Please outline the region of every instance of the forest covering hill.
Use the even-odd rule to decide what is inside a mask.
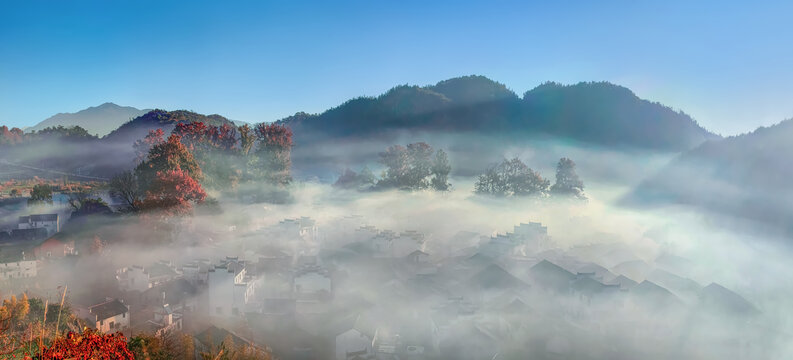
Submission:
[[[720,137],[700,127],[690,116],[660,104],[640,99],[627,88],[604,82],[592,82],[569,85],[546,83],[526,92],[522,98],[501,84],[482,76],[466,76],[443,81],[431,86],[398,86],[377,97],[360,97],[316,115],[299,113],[278,121],[293,128],[298,142],[344,138],[361,138],[399,130],[437,132],[461,132],[472,131],[518,138],[540,133],[605,146],[624,146],[673,151],[688,150],[708,140]]]
[[[377,97],[362,97],[350,100],[320,114],[299,113],[276,122],[290,127],[295,135],[296,151],[293,155],[296,167],[311,168],[325,165],[324,173],[332,172],[344,163],[352,165],[360,162],[348,162],[350,154],[371,155],[364,147],[356,145],[358,140],[380,142],[393,139],[397,134],[416,133],[454,136],[458,134],[473,135],[482,139],[476,151],[480,156],[469,164],[469,173],[477,172],[495,158],[507,144],[522,144],[538,136],[571,140],[611,149],[640,149],[673,153],[688,150],[706,141],[720,138],[701,127],[689,116],[666,106],[640,99],[627,88],[603,82],[582,83],[571,85],[545,83],[519,96],[504,85],[482,76],[466,76],[446,80],[430,86],[398,86]],[[103,137],[88,136],[66,142],[56,136],[46,141],[33,141],[32,136],[19,143],[12,139],[6,143],[17,144],[3,153],[4,161],[30,166],[106,178],[132,166],[134,157],[133,144],[147,135],[149,131],[161,128],[168,134],[178,123],[202,122],[208,125],[235,125],[232,121],[220,115],[205,115],[183,110],[172,111],[152,110],[123,123]],[[327,151],[317,152],[316,145],[341,141],[356,148],[337,151],[335,155]],[[110,103],[70,115],[115,111],[116,115],[134,108],[122,108]],[[471,141],[467,140],[456,141],[448,146],[452,158]],[[101,124],[112,124],[117,118],[109,118]],[[16,132],[8,131],[9,137],[21,137]],[[47,121],[57,118],[63,119],[65,115],[60,114]],[[380,151],[383,147],[376,145],[373,151]],[[86,128],[84,132],[90,135],[92,131]]]

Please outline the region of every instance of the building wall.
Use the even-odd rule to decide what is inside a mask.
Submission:
[[[323,290],[329,293],[331,292],[332,284],[330,277],[316,272],[309,272],[298,276],[294,278],[295,292],[299,294],[315,294]]]
[[[0,263],[0,280],[5,280],[19,278],[31,278],[37,276],[37,262],[34,260],[25,260],[27,261],[22,261],[6,263]]]
[[[106,333],[111,333],[129,328],[130,321],[130,317],[128,312],[106,319],[97,321],[95,322],[95,328],[100,331]]]
[[[355,329],[350,329],[336,337],[336,348],[335,352],[336,356],[336,360],[347,360],[348,358],[347,354],[357,352],[365,351],[365,354],[373,354],[372,347],[372,340],[367,336]]]
[[[121,281],[119,285],[122,290],[127,291],[138,291],[143,292],[151,287],[151,283],[148,274],[145,273],[143,268],[135,266],[131,266],[123,270],[126,276],[125,281]]]
[[[23,223],[19,223],[18,226],[19,229],[24,229],[43,228],[47,229],[48,235],[53,235],[59,231],[59,223],[56,221],[33,221],[35,222]]]
[[[225,269],[215,269],[217,270],[208,272],[208,289],[209,311],[211,316],[226,317],[232,315],[232,308],[234,304],[234,273],[230,273]]]

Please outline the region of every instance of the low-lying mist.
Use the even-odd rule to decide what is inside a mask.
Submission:
[[[297,146],[293,155],[296,179],[284,204],[255,203],[222,189],[208,192],[218,202],[210,211],[198,206],[193,216],[159,223],[146,216],[122,215],[90,218],[77,237],[89,244],[100,243],[99,250],[82,246],[83,256],[39,275],[32,292],[58,302],[58,287],[68,285],[70,299],[131,296],[118,288],[118,270],[164,262],[176,270],[198,263],[209,267],[233,260],[244,262],[255,288],[242,317],[219,317],[206,302],[210,291],[198,285],[197,306],[190,312],[192,329],[211,324],[229,329],[284,359],[327,358],[345,359],[361,350],[377,359],[402,344],[422,353],[408,358],[469,359],[499,358],[576,359],[785,359],[792,356],[793,315],[790,258],[793,253],[785,240],[753,233],[754,224],[681,206],[636,209],[617,205],[647,174],[656,171],[672,158],[671,154],[632,153],[546,140],[492,150],[494,139],[472,136],[402,137],[397,142],[432,140],[433,148],[448,150],[453,168],[450,191],[346,190],[331,185],[340,170],[368,165],[378,174],[382,169],[375,160],[386,145],[378,140],[338,145]],[[547,178],[553,178],[555,161],[564,156],[574,158],[585,184],[586,200],[553,196],[500,198],[474,194],[475,174],[503,158],[518,157]],[[330,279],[331,287],[310,300],[301,297],[297,279],[307,273]],[[381,240],[391,245],[389,254],[378,250]],[[354,329],[367,341],[349,340]],[[505,241],[514,241],[506,251],[496,250]],[[275,304],[293,304],[291,310],[271,307]]]

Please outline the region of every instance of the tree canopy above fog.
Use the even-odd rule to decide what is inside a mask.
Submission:
[[[489,168],[477,178],[475,185],[474,192],[481,195],[489,195],[499,197],[525,196],[542,197],[550,195],[580,199],[587,199],[583,191],[584,187],[583,182],[575,171],[575,164],[571,159],[563,158],[559,160],[556,170],[556,182],[551,186],[550,181],[542,177],[540,173],[531,169],[517,157],[508,160],[505,159]]]

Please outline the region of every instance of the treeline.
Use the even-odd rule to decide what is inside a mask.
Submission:
[[[428,143],[420,142],[410,144],[406,146],[394,145],[379,153],[378,162],[385,167],[378,179],[367,165],[357,172],[347,168],[342,173],[334,184],[335,188],[354,189],[361,191],[395,189],[406,190],[427,190],[446,191],[452,189],[448,179],[452,169],[447,153],[440,149],[436,151]],[[531,169],[517,157],[494,165],[478,176],[474,190],[477,194],[501,197],[524,196],[546,197],[551,195],[581,199],[586,199],[583,182],[577,175],[574,162],[568,158],[559,159],[556,171],[556,180],[553,185],[538,172]]]
[[[377,97],[356,98],[317,115],[299,114],[280,120],[285,124],[292,126],[299,136],[317,141],[345,138],[371,138],[392,131],[433,131],[446,134],[453,132],[473,132],[497,136],[506,141],[520,141],[528,135],[544,134],[612,147],[617,146],[673,150],[688,150],[709,139],[720,138],[701,127],[689,116],[663,105],[640,99],[630,89],[604,82],[588,82],[571,85],[545,83],[519,96],[502,84],[481,76],[469,76],[443,81],[433,86],[398,86]]]
[[[71,140],[97,139],[97,137],[88,133],[86,130],[78,126],[67,127],[61,126],[50,127],[37,131],[26,133],[21,129],[15,127],[10,129],[4,125],[0,127],[0,146],[9,146],[18,145],[41,140],[57,138]]]
[[[386,167],[379,179],[375,177],[371,170],[365,165],[359,173],[346,169],[335,183],[335,187],[342,188],[364,190],[391,189],[412,190],[419,190],[430,189],[438,191],[450,191],[451,185],[448,180],[451,169],[447,153],[440,149],[436,151],[428,143],[420,142],[410,144],[406,146],[396,145],[388,147],[384,152],[379,153],[379,163]]]
[[[532,196],[541,197],[552,195],[582,199],[586,199],[583,182],[578,176],[575,170],[575,164],[570,158],[561,158],[557,164],[555,184],[551,185],[550,181],[542,177],[540,173],[532,170],[517,157],[509,160],[504,160],[490,168],[478,177],[475,186],[474,193],[501,197],[522,196]]]
[[[209,125],[200,122],[178,123],[167,139],[162,129],[150,131],[148,135],[134,144],[139,164],[131,171],[124,172],[111,179],[110,186],[113,193],[124,201],[131,212],[160,210],[167,215],[183,215],[191,212],[194,204],[204,203],[207,198],[206,188],[220,191],[227,194],[235,192],[240,189],[247,190],[270,189],[269,195],[273,195],[273,191],[281,190],[292,181],[291,166],[292,133],[289,128],[279,125],[260,124],[255,126]],[[255,192],[246,194],[255,196],[264,194]],[[270,198],[265,200],[279,201],[283,198]]]

